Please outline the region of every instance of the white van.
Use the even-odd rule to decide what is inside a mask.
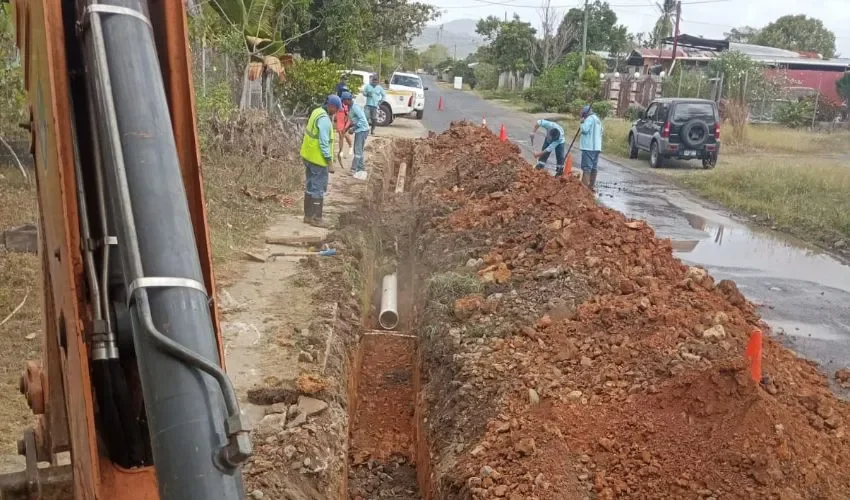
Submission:
[[[415,100],[415,92],[411,90],[397,89],[385,89],[386,97],[379,105],[376,118],[378,126],[387,126],[391,124],[395,117],[407,115],[411,114],[414,110]],[[363,89],[368,82],[372,73],[367,71],[355,70],[344,70],[339,73],[348,75],[348,86],[354,95],[354,101],[361,106],[365,106],[366,99],[363,93]]]

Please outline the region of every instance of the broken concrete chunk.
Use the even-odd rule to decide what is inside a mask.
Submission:
[[[304,396],[299,396],[297,406],[300,414],[307,416],[312,416],[322,412],[328,408],[328,403],[324,401],[317,399]]]

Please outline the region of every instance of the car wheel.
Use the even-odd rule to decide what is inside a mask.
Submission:
[[[661,168],[663,164],[663,159],[659,149],[658,141],[652,141],[650,149],[650,166],[653,168]]]
[[[628,156],[630,159],[634,159],[638,157],[639,152],[638,147],[636,143],[636,138],[634,134],[629,134],[629,151]]]
[[[424,110],[417,110],[415,114],[416,119],[422,120],[424,114]]]
[[[715,167],[717,162],[717,155],[716,153],[712,153],[709,157],[702,160],[702,164],[704,169],[711,169]]]
[[[382,103],[377,109],[376,114],[377,125],[382,127],[389,126],[392,122],[393,114],[390,106],[386,103]]]

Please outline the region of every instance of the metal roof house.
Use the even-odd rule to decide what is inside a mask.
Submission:
[[[798,52],[770,47],[711,39],[684,34],[679,36],[675,60],[673,56],[672,46],[674,39],[671,37],[664,40],[665,45],[671,45],[662,49],[636,49],[628,57],[627,64],[640,73],[649,73],[651,68],[660,68],[669,73],[675,64],[696,67],[705,66],[721,52],[737,51],[764,65],[768,74],[780,73],[792,80],[799,82],[799,87],[809,89],[813,92],[818,92],[825,98],[835,103],[841,103],[842,99],[838,96],[835,84],[850,68],[850,59],[824,59],[819,54]]]

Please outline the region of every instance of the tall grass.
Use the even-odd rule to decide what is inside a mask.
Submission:
[[[850,154],[850,131],[841,131],[829,133],[797,130],[775,125],[751,125],[747,126],[746,136],[748,140],[741,144],[735,145],[733,151],[750,151],[754,150],[769,153],[798,154],[803,153],[821,155]]]

